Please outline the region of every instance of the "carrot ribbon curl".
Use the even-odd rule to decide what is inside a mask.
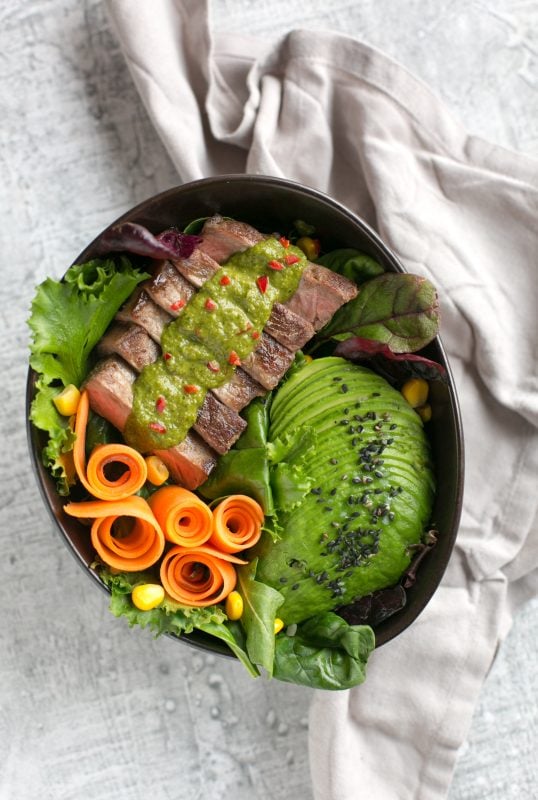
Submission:
[[[161,582],[167,594],[179,603],[187,606],[206,607],[220,602],[235,588],[237,577],[233,564],[243,564],[247,562],[228,554],[219,552],[209,546],[203,546],[187,548],[176,546],[168,551],[162,561],[160,571]]]
[[[92,501],[68,504],[63,508],[68,515],[83,519],[88,518],[94,520],[91,530],[91,540],[94,548],[103,562],[114,569],[130,572],[139,571],[149,568],[158,561],[164,551],[165,541],[163,533],[148,504],[142,497],[133,496],[126,499],[115,501]]]
[[[173,544],[189,547],[194,547],[204,544],[211,536],[213,520],[210,508],[194,494],[186,489],[176,486],[166,486],[154,492],[149,499],[149,504],[164,533],[166,539]]]
[[[260,505],[250,497],[243,495],[231,495],[220,503],[213,511],[213,531],[209,543],[224,553],[232,553],[253,547],[258,541],[261,535],[264,515]]]
[[[73,451],[74,466],[79,479],[88,492],[99,499],[108,501],[125,499],[134,494],[144,485],[147,475],[147,467],[142,455],[132,448],[122,444],[108,444],[95,447],[86,466],[85,449],[85,437],[89,411],[89,399],[87,391],[83,391],[79,403],[76,416],[75,429],[76,439]],[[120,465],[124,468],[121,475],[115,480],[109,479],[104,470],[112,464]]]

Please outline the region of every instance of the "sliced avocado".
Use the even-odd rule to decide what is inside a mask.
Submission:
[[[270,409],[269,442],[305,427],[316,431],[316,447],[309,453],[306,465],[312,488],[290,512],[278,514],[278,524],[283,532],[277,543],[264,536],[257,549],[258,563],[257,578],[279,590],[286,598],[278,613],[286,624],[298,622],[395,583],[410,563],[406,550],[409,545],[419,542],[431,515],[435,488],[429,444],[420,418],[398,391],[369,369],[354,365],[343,359],[331,357],[317,359],[296,371],[275,395]],[[293,453],[288,461],[293,467]]]

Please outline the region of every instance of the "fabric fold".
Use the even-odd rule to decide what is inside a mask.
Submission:
[[[450,357],[461,404],[466,441],[466,483],[463,515],[456,548],[442,585],[418,620],[394,641],[374,652],[365,686],[335,695],[319,692],[313,700],[310,730],[311,770],[317,800],[408,800],[445,798],[458,751],[465,738],[481,686],[518,605],[538,592],[538,505],[534,486],[538,467],[538,283],[536,263],[538,248],[538,163],[468,134],[427,86],[378,50],[338,33],[294,31],[271,47],[239,35],[211,37],[207,2],[200,0],[159,0],[144,5],[114,0],[108,7],[139,93],[183,181],[219,174],[244,171],[284,176],[327,192],[373,225],[409,271],[426,275],[438,286],[441,300],[443,341]]]

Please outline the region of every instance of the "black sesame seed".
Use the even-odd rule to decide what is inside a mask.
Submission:
[[[378,470],[377,469],[374,473],[375,477],[380,478],[384,477],[383,476],[383,473]]]
[[[391,424],[389,429],[391,430],[395,430],[397,427],[398,426],[394,423],[392,424]]]
[[[358,425],[357,428],[357,433],[363,433],[364,429],[364,426],[362,425]]]
[[[361,422],[363,421],[363,417],[361,415],[357,414],[356,413],[353,417],[353,419],[359,422]]]
[[[345,408],[343,411],[343,413],[347,415],[347,413],[348,415],[350,410],[349,408]]]
[[[316,495],[320,495],[322,490],[321,487],[311,488],[311,493]]]
[[[279,579],[279,581],[282,585],[283,584],[287,583],[288,579],[287,577],[283,576],[282,575]]]
[[[333,377],[333,381],[335,382],[339,382],[343,379],[342,378],[338,376],[334,376],[336,377]]]
[[[340,423],[340,424],[345,426],[350,424],[348,419],[342,419]]]
[[[374,392],[373,394],[372,392],[372,397],[379,397],[380,395],[380,393],[378,392]]]
[[[297,583],[296,583],[291,586],[292,591],[293,590],[297,590],[299,588],[299,584]]]
[[[362,481],[361,477],[357,476],[355,476],[352,478],[352,482],[355,484],[361,483]]]
[[[341,390],[343,393],[347,393],[349,388],[347,385],[348,384],[343,384],[342,383]]]
[[[334,488],[330,491],[330,495],[333,496],[336,494],[337,489],[335,488]]]
[[[328,512],[332,512],[333,508],[328,506],[326,506],[325,505],[324,510]]]
[[[351,442],[352,446],[357,446],[358,442],[359,444],[359,439],[356,437],[354,437]]]
[[[375,494],[378,495],[382,493],[383,491],[384,490],[380,488],[376,488],[374,491]]]

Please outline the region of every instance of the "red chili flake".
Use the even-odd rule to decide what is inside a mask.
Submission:
[[[214,361],[209,361],[206,366],[211,371],[215,373],[219,372],[220,370],[220,366],[218,362],[213,360]]]
[[[213,311],[217,308],[217,304],[215,301],[210,298],[208,298],[205,303],[205,306],[206,310],[211,311],[209,312]]]
[[[257,331],[254,331],[251,336],[253,337],[251,338],[255,340],[259,339],[260,335],[261,334]]]
[[[166,428],[162,423],[158,422],[153,422],[149,423],[149,428],[154,431],[160,434],[162,434],[166,433]]]
[[[172,357],[171,353],[167,352],[166,351],[163,355],[163,359],[167,361],[171,359]]]
[[[299,262],[300,258],[299,257],[295,255],[290,253],[285,255],[284,259],[287,265],[291,265]]]
[[[193,394],[198,392],[200,388],[196,385],[192,384],[185,384],[183,388],[185,393],[189,394]]]
[[[266,292],[269,281],[267,276],[263,275],[259,277],[258,277],[256,281],[258,287],[261,293],[263,294]]]
[[[271,260],[268,262],[268,266],[272,269],[277,271],[281,271],[283,268],[283,264],[276,260]]]
[[[230,278],[228,275],[223,275],[220,280],[220,285],[221,285],[225,286],[230,284],[231,283],[231,279]]]
[[[170,310],[174,311],[178,311],[182,309],[185,306],[186,302],[184,299],[178,299],[178,300],[171,304],[170,306]]]
[[[290,240],[283,236],[279,239],[280,244],[285,248],[288,248],[290,244]]]
[[[235,335],[241,335],[248,332],[252,327],[252,325],[251,323],[247,323],[246,327],[235,332]]]
[[[167,402],[164,396],[160,395],[159,396],[156,401],[156,409],[158,413],[162,413],[166,407],[167,403]]]
[[[241,361],[238,355],[235,351],[231,351],[230,356],[229,354],[228,362],[233,366],[239,366],[241,365]]]

